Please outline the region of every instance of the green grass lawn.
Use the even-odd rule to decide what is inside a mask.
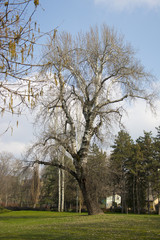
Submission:
[[[86,214],[66,213],[27,211],[16,211],[12,212],[0,213],[0,239],[11,240],[17,240],[24,239],[28,240],[33,239],[42,239],[46,240],[53,239],[66,239],[70,240],[75,239],[83,239],[85,240],[100,239],[117,240],[115,239],[128,240],[132,239],[143,240],[141,239],[149,240],[160,239],[160,216],[154,215],[141,215],[109,214],[94,216],[87,216]]]

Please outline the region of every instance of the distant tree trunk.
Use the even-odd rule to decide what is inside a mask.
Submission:
[[[137,179],[136,184],[136,195],[137,209],[137,213],[140,214],[140,208],[139,195],[139,182]]]
[[[148,204],[147,208],[148,206],[148,214],[150,214],[150,185],[148,180],[148,201],[147,206]]]
[[[83,199],[81,191],[79,191],[79,213],[83,212],[82,211],[82,209]]]
[[[133,185],[132,189],[133,201],[133,213],[135,213],[135,174],[133,177]]]
[[[64,170],[59,169],[58,172],[58,179],[59,177],[58,184],[58,212],[63,212],[64,210],[64,181],[65,175]]]
[[[64,190],[65,186],[64,187],[65,183],[65,174],[64,170],[63,170],[59,168],[58,171],[58,210],[59,212],[63,212],[64,210],[64,192],[65,188]],[[64,154],[62,155],[61,164],[64,165]]]
[[[61,210],[61,169],[58,169],[58,212],[62,211]]]
[[[124,213],[128,213],[128,210],[126,202],[126,183],[124,181]]]
[[[125,183],[124,174],[122,178],[123,179],[122,182],[121,198],[122,209],[122,213],[126,213],[126,195],[125,191],[126,191],[125,187]]]
[[[33,204],[33,208],[36,208],[37,203],[38,203],[40,191],[40,185],[39,170],[39,165],[37,163],[34,165],[33,174],[32,189],[32,194]]]
[[[112,208],[115,213],[115,184],[114,187],[112,199]]]
[[[76,211],[78,214],[79,208],[79,188],[77,184],[76,189]]]
[[[62,182],[61,187],[62,185],[61,192],[62,190],[61,197],[62,195],[61,202],[61,212],[65,211],[64,210],[64,188],[65,178],[65,174],[64,170],[61,170],[61,173],[62,177],[61,178]]]

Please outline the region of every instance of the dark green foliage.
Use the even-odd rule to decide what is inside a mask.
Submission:
[[[143,157],[140,163],[140,172],[141,174],[140,179],[142,179],[143,180],[141,184],[139,185],[143,185],[143,186],[146,190],[146,196],[148,212],[149,214],[150,210],[150,203],[149,203],[151,195],[151,185],[153,173],[154,163],[154,154],[153,156],[154,151],[153,140],[152,136],[152,132],[145,132],[144,130],[144,136],[137,139],[137,142],[140,147],[140,150],[143,155]]]
[[[145,173],[143,167],[143,154],[138,144],[133,144],[132,149],[132,158],[130,162],[130,168],[128,174],[128,180],[127,184],[128,190],[128,205],[132,210],[135,214],[135,212],[139,213],[144,209],[145,205],[146,194],[146,190]]]
[[[56,168],[51,166],[48,166],[43,170],[42,181],[43,182],[41,191],[40,202],[42,204],[49,205],[58,205],[58,180],[57,182],[58,176],[58,172]]]
[[[98,146],[95,144],[94,144],[90,147],[90,151],[87,164],[87,169],[88,173],[87,176],[88,186],[89,188],[91,184],[95,188],[90,188],[90,192],[91,190],[94,191],[90,194],[94,195],[92,197],[96,198],[98,203],[98,201],[99,199],[105,197],[108,190],[109,179],[108,170],[108,159],[106,153],[102,149],[100,150]]]
[[[156,138],[152,138],[152,132],[144,132],[144,136],[139,137],[135,144],[127,132],[122,131],[121,130],[115,140],[115,144],[113,146],[113,151],[111,155],[110,163],[111,179],[114,186],[114,191],[122,196],[122,211],[127,211],[127,209],[131,209],[133,213],[138,213],[142,212],[146,209],[150,214],[150,201],[154,199],[159,198],[160,190],[160,128],[157,128],[157,134]]]
[[[46,166],[43,171],[42,178],[42,185],[40,199],[40,204],[46,207],[56,210],[58,209],[58,168],[57,168],[53,166]],[[77,181],[76,183],[76,181],[69,173],[65,172],[65,182],[64,186],[65,186],[64,192],[65,190],[64,196],[65,194],[65,210],[68,210],[72,204],[73,205],[75,206],[76,202]],[[71,164],[68,162],[72,161],[69,159],[65,161],[68,163],[66,164]]]
[[[152,186],[155,196],[157,196],[158,200],[158,213],[160,216],[160,126],[156,128],[157,132],[157,134],[155,138],[154,139],[154,158],[153,167],[152,182]]]
[[[130,165],[133,153],[132,150],[133,142],[131,138],[128,133],[124,131],[120,131],[117,136],[115,140],[113,147],[112,145],[113,150],[110,161],[110,169],[112,182],[113,188],[113,194],[114,196],[115,192],[121,195],[122,203],[122,212],[126,212],[127,210],[127,193],[128,177],[130,170],[131,172],[131,167]]]
[[[92,189],[92,194],[91,192],[92,197],[97,199],[97,203],[102,197],[105,197],[108,189],[108,180],[109,182],[108,173],[108,165],[107,167],[108,160],[106,154],[106,153],[99,149],[99,147],[95,144],[94,144],[90,147],[90,151],[87,164],[86,167],[86,173],[89,191],[90,190]],[[49,207],[53,206],[56,210],[57,209],[58,203],[58,169],[52,166],[48,166],[44,168],[42,177],[42,181],[41,198],[40,203],[45,205]],[[76,206],[76,201],[77,193],[79,198],[81,198],[80,190],[77,182],[69,173],[65,172],[65,210],[69,210],[72,207],[74,210]],[[71,165],[71,159],[68,158],[68,159],[64,161],[67,163],[67,166]],[[93,188],[90,188],[91,185],[95,187]]]

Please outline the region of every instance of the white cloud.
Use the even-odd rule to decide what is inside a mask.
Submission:
[[[24,152],[27,146],[31,143],[34,138],[33,133],[33,127],[32,123],[33,119],[31,115],[27,111],[26,115],[22,115],[18,117],[15,115],[7,114],[7,113],[1,118],[0,116],[0,152],[6,151],[11,153],[16,156],[21,156]],[[17,120],[18,122],[18,128],[17,125]],[[8,129],[6,133],[5,130]],[[5,132],[4,134],[2,133]]]
[[[128,116],[123,117],[123,121],[126,128],[126,129],[133,139],[136,140],[138,137],[143,136],[143,131],[148,131],[146,132],[152,131],[153,135],[157,134],[156,133],[156,131],[155,127],[158,127],[160,124],[160,108],[157,109],[157,115],[155,115],[151,112],[149,108],[147,108],[145,102],[139,100],[139,101],[135,103],[135,104],[128,108]]]
[[[138,7],[146,7],[150,9],[158,9],[156,8],[160,7],[160,0],[94,0],[95,4],[102,5],[104,5],[112,9],[114,9],[119,11],[128,10],[132,10]]]
[[[155,127],[158,127],[160,124],[160,107],[157,110],[157,114],[156,118],[146,107],[145,102],[139,100],[138,102],[131,106],[129,106],[127,112],[128,112],[128,116],[124,116],[122,120],[129,134],[131,135],[132,139],[136,140],[138,137],[143,136],[143,132],[144,130],[148,132],[152,130],[154,136],[156,133]],[[33,137],[33,132],[32,125],[28,123],[25,119],[26,118],[23,118],[19,119],[19,126],[18,128],[14,127],[13,130],[13,134],[11,137],[11,133],[10,129],[5,135],[1,136],[0,145],[0,152],[5,151],[13,153],[14,156],[16,156],[20,157],[24,152],[28,146],[32,143]],[[112,134],[117,134],[118,129],[117,128],[117,132],[115,128],[115,133]],[[4,118],[4,122],[1,123],[0,126],[2,126],[5,121],[5,119]],[[159,101],[156,105],[160,105]],[[108,144],[107,147],[108,149]]]
[[[22,142],[10,141],[6,142],[0,141],[0,146],[1,152],[10,152],[15,156],[19,156],[23,153],[26,148],[26,144],[25,144]]]

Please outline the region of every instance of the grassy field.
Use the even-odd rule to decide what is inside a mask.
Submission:
[[[69,240],[76,239],[90,240],[95,239],[103,239],[114,240],[118,239],[125,240],[130,240],[134,239],[141,240],[143,239],[148,240],[160,239],[160,216],[154,215],[140,215],[108,214],[96,216],[87,216],[86,214],[66,213],[45,212],[27,211],[16,211],[14,212],[0,213],[0,239],[10,240],[14,240],[27,239],[25,240],[35,239],[39,240],[41,239],[45,240],[54,239],[65,239]]]

